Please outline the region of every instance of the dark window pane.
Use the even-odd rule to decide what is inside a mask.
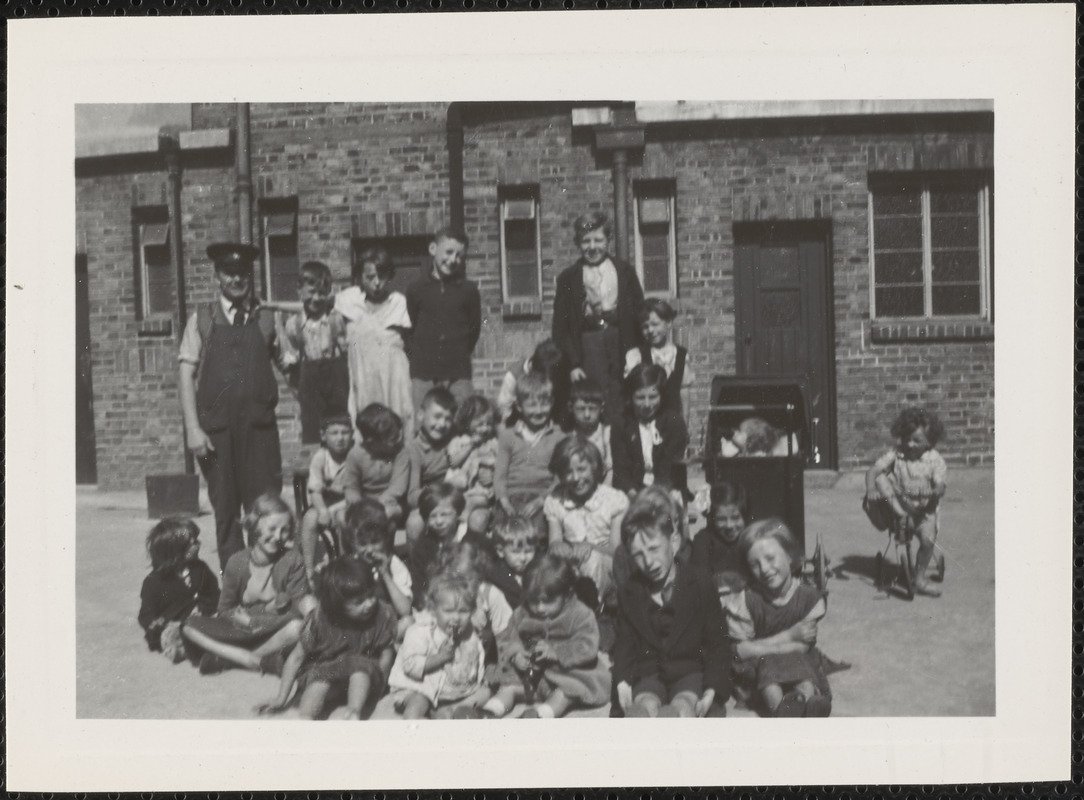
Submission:
[[[295,236],[274,236],[268,238],[268,254],[270,278],[269,295],[272,300],[294,301],[298,299],[297,288],[298,270],[297,241]]]
[[[523,298],[538,298],[538,272],[536,238],[536,223],[532,218],[522,220],[510,220],[505,223],[505,246],[508,293],[509,297]]]
[[[876,314],[878,318],[891,317],[924,316],[923,287],[892,287],[890,288],[877,288],[875,292]]]
[[[975,315],[980,314],[980,300],[979,285],[977,284],[963,285],[933,286],[932,295],[933,315],[938,316]]]
[[[168,243],[144,246],[144,261],[147,278],[147,290],[146,307],[147,313],[169,312],[172,308],[173,287],[174,277]]]
[[[877,284],[917,283],[921,285],[923,281],[923,260],[921,251],[904,252],[876,253],[875,270]]]
[[[939,189],[933,186],[930,193],[930,204],[932,213],[955,213],[978,214],[978,198],[977,191],[973,189]]]
[[[958,282],[962,281],[977,282],[980,276],[979,254],[977,250],[942,250],[933,252],[933,281],[934,285],[945,282]],[[880,259],[877,263],[879,274],[880,268]]]
[[[921,217],[902,217],[900,218],[878,218],[874,220],[874,246],[878,252],[885,249],[922,249],[922,222]]]
[[[932,247],[936,249],[942,247],[976,247],[978,243],[978,217],[974,215],[935,216],[931,218]]]
[[[917,188],[901,188],[889,190],[878,190],[874,192],[873,203],[874,212],[875,216],[902,214],[921,214],[921,191]]]
[[[669,224],[659,224],[657,225],[641,225],[641,240],[644,292],[671,292],[670,281],[670,265]]]

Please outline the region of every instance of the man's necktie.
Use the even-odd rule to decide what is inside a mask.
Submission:
[[[244,326],[246,319],[246,314],[242,304],[234,304],[232,307],[235,313],[233,320],[233,326]]]

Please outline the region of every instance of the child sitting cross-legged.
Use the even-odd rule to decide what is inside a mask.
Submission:
[[[498,435],[495,486],[496,500],[506,515],[518,515],[531,519],[542,531],[546,525],[541,511],[545,498],[555,484],[549,469],[551,459],[556,445],[565,435],[554,423],[551,417],[553,406],[553,389],[551,381],[544,375],[529,373],[520,378],[516,386],[516,405],[521,418],[510,428],[503,428]]]
[[[300,718],[313,720],[322,714],[332,691],[346,690],[346,719],[359,719],[365,707],[382,694],[393,662],[396,633],[396,615],[393,609],[377,597],[378,586],[366,565],[352,557],[340,557],[333,560],[319,578],[316,591],[319,606],[307,614],[298,643],[285,661],[278,696],[273,700],[256,708],[259,713],[273,713],[285,709],[296,681],[300,700]]]
[[[561,441],[554,451],[550,467],[560,484],[545,500],[543,510],[548,523],[550,552],[569,559],[581,576],[593,582],[600,607],[614,605],[613,578],[613,562],[615,551],[621,546],[621,524],[629,505],[629,499],[624,492],[601,483],[603,467],[602,457],[595,445],[581,435],[575,434]]]
[[[476,589],[466,580],[454,574],[441,574],[430,580],[426,595],[426,607],[407,631],[394,663],[389,680],[395,709],[405,719],[420,719],[430,715],[439,718],[476,715],[474,710],[489,698],[490,692],[484,683],[485,649],[471,622],[476,603]]]
[[[190,616],[182,626],[182,632],[189,645],[201,654],[199,665],[201,674],[213,674],[235,665],[252,671],[279,672],[281,652],[297,643],[303,617],[316,603],[310,594],[301,557],[297,550],[286,546],[293,532],[294,519],[289,507],[278,495],[270,492],[258,497],[243,523],[250,542],[250,549],[233,554],[227,563],[223,576],[222,590],[216,614],[212,617]]]
[[[500,663],[500,687],[495,696],[482,706],[483,714],[502,718],[518,701],[525,701],[531,704],[522,717],[546,718],[563,717],[571,708],[600,706],[606,702],[612,689],[609,665],[599,651],[599,631],[593,612],[577,599],[574,591],[575,573],[568,561],[551,552],[536,559],[527,569],[524,581],[524,602],[513,614],[510,623],[498,640]]]
[[[173,517],[158,521],[147,537],[146,548],[151,560],[152,571],[144,580],[141,590],[141,605],[138,618],[150,650],[162,652],[173,664],[183,661],[187,654],[181,631],[181,624],[191,615],[208,616],[214,613],[220,594],[217,580],[213,572],[199,557],[199,528],[192,520]]]
[[[307,489],[310,506],[302,516],[300,531],[300,545],[307,579],[312,583],[317,565],[317,545],[320,531],[328,529],[332,522],[332,515],[344,502],[347,458],[353,446],[353,427],[348,415],[342,414],[325,417],[322,423],[322,445],[314,454],[310,462]]]
[[[730,648],[726,623],[712,579],[679,553],[682,549],[682,507],[666,490],[654,485],[643,490],[632,502],[622,525],[622,540],[634,566],[635,575],[619,589],[617,633],[613,654],[618,703],[626,716],[641,717],[672,716],[689,717],[706,715],[713,703],[724,704],[729,697]]]
[[[736,681],[757,692],[766,709],[773,717],[826,717],[831,711],[831,694],[825,672],[824,658],[815,645],[818,625],[826,610],[823,597],[817,589],[801,581],[794,573],[802,561],[798,544],[787,526],[780,519],[767,519],[752,523],[742,532],[739,541],[739,552],[753,580],[739,597],[740,602],[727,605],[729,632],[734,642]]]

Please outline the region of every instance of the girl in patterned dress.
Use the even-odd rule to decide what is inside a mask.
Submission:
[[[921,408],[907,408],[900,413],[892,425],[891,432],[896,439],[896,446],[876,461],[866,474],[866,494],[862,503],[867,515],[878,530],[885,530],[894,523],[908,525],[918,538],[919,548],[915,558],[915,591],[928,596],[940,596],[940,591],[929,585],[925,572],[935,554],[935,545],[938,534],[938,507],[946,489],[947,466],[935,447],[944,435],[944,428],[936,414]],[[944,571],[943,555],[937,552],[937,580],[943,579]]]
[[[347,701],[346,719],[358,720],[369,700],[380,697],[384,689],[394,656],[393,646],[396,638],[396,614],[389,605],[377,597],[377,585],[370,569],[355,558],[347,556],[334,559],[320,577],[317,592],[319,604],[305,619],[300,638],[284,665],[278,696],[271,702],[258,707],[259,713],[275,713],[286,707],[295,682],[299,684],[300,718],[313,719],[320,715],[332,690],[346,687]]]
[[[613,572],[615,552],[620,548],[621,523],[629,506],[629,499],[625,493],[602,483],[603,467],[602,456],[597,447],[582,435],[575,434],[562,440],[555,448],[549,468],[560,484],[545,500],[543,507],[549,530],[549,551],[571,560],[579,574],[593,582],[600,607],[615,603]]]
[[[401,418],[403,425],[403,441],[410,441],[414,431],[414,417],[409,364],[405,349],[404,339],[411,326],[405,298],[400,292],[389,291],[389,283],[394,275],[394,268],[386,250],[380,247],[370,247],[361,252],[353,277],[355,285],[339,293],[335,299],[335,309],[347,322],[346,333],[350,379],[349,412],[352,418],[371,403],[380,403],[389,408]]]

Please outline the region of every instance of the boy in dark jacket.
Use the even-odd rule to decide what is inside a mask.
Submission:
[[[635,575],[619,591],[617,634],[613,652],[614,665],[613,674],[619,704],[627,716],[705,716],[714,703],[724,705],[730,694],[729,671],[731,652],[726,623],[712,579],[679,554],[683,543],[680,505],[661,487],[649,487],[639,494],[630,507],[622,524],[622,541],[635,567]]]

